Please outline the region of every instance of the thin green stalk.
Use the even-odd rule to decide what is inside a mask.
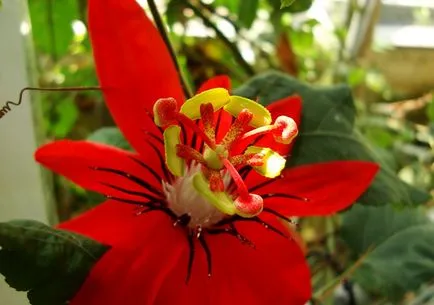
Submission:
[[[249,76],[254,76],[255,72],[251,66],[242,56],[238,48],[235,43],[231,42],[218,28],[214,23],[210,21],[200,9],[194,5],[188,0],[184,0],[184,4],[189,8],[193,10],[194,14],[198,17],[202,19],[203,23],[208,27],[213,29],[218,37],[227,47],[233,54],[235,60],[244,70]]]
[[[172,44],[169,39],[167,31],[160,14],[158,10],[154,0],[147,0],[148,5],[155,22],[157,28],[169,52],[178,74],[181,81],[182,87],[187,98],[193,97],[193,92],[189,85],[189,83],[186,79],[181,70]]]

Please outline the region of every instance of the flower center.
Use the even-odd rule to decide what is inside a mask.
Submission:
[[[188,215],[190,219],[188,226],[192,228],[201,227],[207,228],[224,219],[225,215],[198,192],[196,190],[193,186],[193,179],[196,174],[201,171],[201,165],[197,163],[193,163],[191,166],[186,168],[185,171],[184,176],[178,178],[171,184],[167,182],[163,182],[163,191],[167,199],[168,206],[177,216]],[[228,185],[231,177],[227,176],[223,178],[226,186]]]
[[[269,178],[276,178],[285,166],[285,159],[276,152],[267,147],[250,146],[250,144],[260,136],[271,134],[277,142],[288,144],[294,139],[298,132],[296,124],[291,118],[284,116],[278,117],[273,124],[271,116],[268,110],[255,101],[238,96],[230,96],[227,90],[220,88],[215,88],[203,92],[186,101],[179,110],[175,99],[169,98],[159,99],[154,105],[154,121],[157,126],[164,128],[165,164],[174,177],[172,181],[163,182],[163,188],[170,209],[178,216],[187,216],[189,227],[209,227],[221,221],[227,216],[237,215],[244,218],[254,218],[263,211],[263,198],[248,191],[240,170],[249,166],[262,175]],[[216,111],[225,111],[235,118],[222,139],[216,139]],[[197,149],[196,140],[190,142],[188,134],[202,142],[201,149]]]

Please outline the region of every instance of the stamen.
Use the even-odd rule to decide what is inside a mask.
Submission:
[[[296,123],[292,118],[285,116],[279,116],[275,121],[274,126],[276,126],[276,128],[273,132],[274,139],[278,142],[281,143],[286,144],[290,144],[294,138],[298,135],[298,128]]]
[[[220,171],[211,169],[209,170],[209,174],[208,181],[209,179],[209,184],[211,191],[216,192],[223,192],[225,187],[224,184]]]
[[[226,168],[237,186],[238,194],[239,195],[234,201],[234,205],[236,209],[236,213],[241,216],[246,217],[253,217],[261,213],[263,206],[263,201],[261,196],[254,194],[250,194],[243,180],[233,165],[226,159],[224,159],[223,162]]]
[[[282,156],[269,148],[263,147],[249,146],[245,153],[249,155],[253,154],[257,155],[257,158],[262,159],[262,165],[253,165],[253,168],[260,174],[268,178],[274,178],[280,175],[281,172],[284,168],[286,163],[286,159]]]
[[[181,108],[180,112],[188,117],[193,120],[200,119],[200,105],[206,103],[211,103],[213,107],[214,111],[216,111],[220,109],[229,102],[230,97],[228,91],[223,88],[212,88],[214,89],[207,90],[185,101]]]
[[[249,197],[249,192],[243,180],[236,169],[235,168],[230,162],[229,160],[225,159],[224,158],[223,163],[224,165],[228,171],[236,185],[237,185],[238,194],[240,197],[247,198]]]
[[[212,204],[219,210],[223,213],[229,215],[235,215],[235,208],[233,202],[225,192],[213,192],[210,188],[208,181],[205,178],[202,172],[197,172],[193,178],[193,186],[198,193],[208,200],[208,202]]]
[[[251,121],[253,117],[253,115],[249,110],[245,109],[244,109],[242,110],[241,110],[236,119],[234,123],[233,123],[223,139],[220,144],[225,147],[228,151],[236,141],[240,138],[241,138],[246,129]]]
[[[240,140],[246,143],[250,143],[253,139],[257,137],[268,133],[276,129],[276,126],[272,125],[268,125],[264,126],[257,128],[245,133]]]
[[[249,165],[250,166],[262,166],[264,162],[263,159],[263,155],[259,154],[245,154],[243,155],[237,155],[230,158],[229,157],[229,161],[233,164],[234,167],[241,166]],[[241,176],[241,169],[239,172]]]
[[[204,131],[208,138],[215,143],[215,138],[214,117],[214,110],[212,104],[208,103],[209,104],[203,104],[200,106],[200,110]]]
[[[270,112],[264,107],[258,103],[252,100],[243,97],[237,96],[231,96],[228,104],[224,106],[224,109],[235,117],[238,117],[243,110],[247,110],[252,113],[253,117],[251,121],[250,120],[250,125],[255,128],[268,125],[270,124],[272,120]]]
[[[176,120],[176,116],[178,112],[178,107],[177,102],[174,98],[168,97],[170,98],[161,98],[156,101],[153,107],[154,117],[154,122],[158,127],[162,127],[171,124]]]
[[[206,161],[201,153],[199,152],[195,149],[189,146],[181,144],[178,144],[176,147],[177,151],[177,155],[187,161],[193,161],[193,160],[201,164],[206,165]]]
[[[184,160],[177,155],[177,146],[180,145],[180,126],[173,125],[165,129],[163,136],[164,136],[166,164],[168,169],[170,170],[172,174],[179,177],[183,175],[185,165]]]
[[[217,170],[221,170],[224,166],[221,160],[223,158],[227,158],[228,156],[228,152],[226,148],[222,145],[218,144],[214,150],[208,147],[205,147],[204,151],[203,156],[206,161],[206,166],[209,168]]]
[[[207,145],[213,149],[214,149],[216,144],[215,141],[209,138],[202,129],[200,129],[198,125],[195,122],[185,115],[179,112],[176,116],[176,120],[181,123],[185,125],[184,126],[188,127],[204,141]]]
[[[259,136],[264,135],[270,133],[272,134],[276,142],[286,144],[290,144],[295,137],[297,136],[298,132],[297,124],[292,118],[285,116],[279,116],[275,121],[273,125],[268,125],[260,127],[245,133],[241,139],[244,143],[251,143],[253,139],[257,138]]]
[[[242,196],[237,197],[234,201],[234,206],[235,206],[237,210],[237,214],[243,217],[248,218],[253,217],[258,215],[262,212],[263,206],[263,201],[262,197],[256,194],[248,194],[248,197],[240,197]]]

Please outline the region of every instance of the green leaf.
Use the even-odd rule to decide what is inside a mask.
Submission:
[[[129,144],[123,135],[117,127],[104,127],[97,130],[90,135],[87,139],[89,141],[101,143],[113,146],[127,150],[132,150],[131,146]]]
[[[50,0],[45,1],[35,0],[28,1],[31,18],[33,36],[37,52],[47,53],[59,57],[66,53],[73,38],[72,21],[79,18],[79,12],[77,2],[76,0],[64,0],[60,1]]]
[[[77,292],[84,281],[90,270],[108,249],[108,247],[80,235],[52,228],[36,221],[26,220],[17,220],[8,222],[0,223],[0,273],[5,276],[6,282],[13,288],[19,291],[28,291],[28,299],[32,305],[66,305]]]
[[[289,6],[293,4],[296,0],[281,0],[281,8],[284,8]]]
[[[58,138],[62,138],[66,137],[69,132],[73,127],[78,117],[78,111],[76,106],[72,97],[67,97],[69,98],[64,98],[59,101],[55,106],[55,114],[57,118],[51,127],[51,132]]]
[[[370,147],[369,143],[361,137],[354,127],[355,113],[355,107],[350,88],[346,84],[327,88],[315,88],[282,73],[276,72],[269,72],[255,77],[235,91],[235,94],[254,99],[259,98],[260,102],[266,105],[273,101],[292,95],[297,94],[303,98],[303,110],[299,136],[298,136],[289,161],[290,166],[338,160],[364,160],[373,161],[381,164],[382,168],[368,190],[358,201],[364,204],[375,205],[381,205],[389,203],[407,205],[414,205],[424,203],[430,198],[428,194],[402,182],[383,160],[383,156]]]
[[[360,205],[356,204],[348,211],[342,214],[342,225],[340,231],[341,237],[357,257],[361,255],[371,247],[376,247],[393,235],[398,232],[412,226],[429,223],[428,220],[421,209],[408,208],[402,209],[397,209],[390,205],[386,205],[378,207]]]
[[[418,225],[399,231],[370,253],[357,270],[354,275],[354,279],[365,289],[372,293],[385,296],[395,302],[401,299],[406,292],[415,290],[419,288],[421,284],[434,279],[434,224],[430,223]]]
[[[298,13],[306,11],[312,6],[313,0],[268,0],[268,1],[274,10],[281,10],[284,14],[285,12],[292,13]]]
[[[259,4],[259,0],[249,0],[247,1],[243,0],[239,2],[238,12],[238,16],[240,24],[246,28],[250,28],[256,18],[258,8]]]
[[[434,98],[428,103],[427,110],[427,115],[431,122],[434,122]]]

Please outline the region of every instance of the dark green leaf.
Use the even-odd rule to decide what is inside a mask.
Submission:
[[[401,299],[406,292],[418,289],[420,285],[434,278],[434,224],[430,223],[415,226],[402,230],[392,236],[369,254],[355,273],[354,278],[361,286],[372,293],[385,296],[394,301]]]
[[[371,247],[378,246],[388,238],[398,232],[412,226],[428,223],[428,219],[421,210],[412,208],[397,209],[390,205],[386,205],[378,207],[360,205],[356,204],[348,211],[342,214],[341,236],[345,242],[351,249],[356,256],[360,256]]]
[[[182,22],[186,19],[183,13],[183,10],[187,7],[183,1],[176,0],[172,0],[168,3],[166,12],[167,22],[170,26],[177,22]]]
[[[256,15],[259,4],[259,0],[252,0],[246,1],[244,0],[239,2],[238,15],[239,21],[241,25],[247,28],[250,28],[256,18]]]
[[[302,122],[300,128],[300,134],[297,139],[289,162],[289,166],[337,160],[365,160],[372,161],[382,164],[382,169],[368,190],[359,200],[362,204],[381,205],[389,203],[408,205],[413,205],[423,203],[429,199],[429,195],[401,181],[383,160],[382,155],[377,154],[375,150],[371,148],[368,142],[362,138],[354,128],[355,110],[353,99],[349,87],[343,85],[326,88],[316,88],[300,82],[293,78],[284,74],[276,72],[270,72],[255,77],[235,91],[236,94],[255,99],[259,98],[260,102],[266,105],[273,101],[295,94],[301,95],[303,102]]]
[[[117,127],[104,127],[97,130],[88,137],[87,140],[94,142],[102,143],[120,148],[127,150],[132,150],[131,146],[130,146],[123,135]]]
[[[13,288],[19,291],[28,291],[28,299],[32,305],[65,305],[78,291],[90,270],[93,266],[109,248],[85,237],[77,234],[55,229],[38,222],[29,220],[17,220],[0,224],[0,273],[5,276],[6,282]]]

